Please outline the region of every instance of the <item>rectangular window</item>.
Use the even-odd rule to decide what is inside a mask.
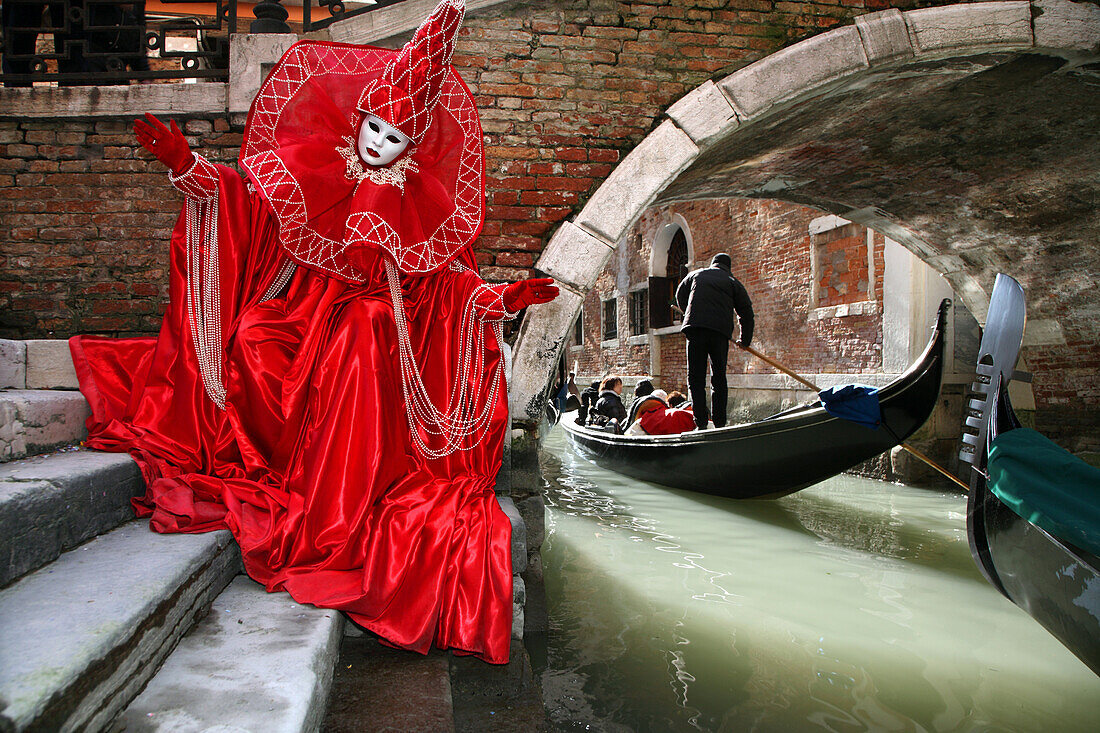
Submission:
[[[630,335],[635,336],[643,335],[647,332],[648,318],[648,290],[637,290],[630,293]]]
[[[617,338],[617,298],[613,298],[603,301],[603,340],[611,340]]]
[[[837,216],[825,216],[810,223],[811,267],[814,283],[811,301],[814,308],[831,307],[867,301],[875,299],[873,259],[873,232]]]
[[[574,325],[574,345],[580,346],[584,344],[584,332],[583,323],[584,317],[582,308],[578,315]]]

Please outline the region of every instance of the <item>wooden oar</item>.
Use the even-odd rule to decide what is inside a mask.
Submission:
[[[821,392],[820,388],[816,385],[787,367],[750,346],[737,345],[746,351],[816,392]],[[926,455],[905,442],[900,442],[899,446],[968,492],[970,487]]]

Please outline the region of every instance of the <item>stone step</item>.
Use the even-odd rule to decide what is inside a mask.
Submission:
[[[60,447],[76,444],[88,437],[85,422],[91,413],[88,404],[81,393],[73,391],[8,389],[0,392],[0,463],[52,451]]]
[[[136,464],[128,455],[83,450],[24,459],[0,465],[0,587],[56,559],[64,552],[134,517],[129,498],[143,494],[144,483]]]
[[[127,731],[227,730],[256,733],[295,733],[320,730],[343,630],[343,615],[336,611],[297,604],[287,593],[267,593],[263,586],[242,575],[235,578],[214,602],[208,615],[189,632],[143,691],[120,716],[115,727]]]
[[[0,388],[15,389],[57,389],[74,390],[79,387],[67,339],[52,339],[16,340],[0,339]]]
[[[349,733],[395,731],[430,731],[434,733],[454,732],[453,707],[447,654],[435,648],[427,656],[386,647],[370,636],[358,631],[358,635],[345,637],[341,650],[331,697],[323,726],[325,733]]]
[[[128,523],[73,550],[0,591],[0,731],[34,730],[101,731],[134,699],[178,642],[241,568],[239,552],[228,531],[191,535],[159,535],[150,531],[144,519]]]

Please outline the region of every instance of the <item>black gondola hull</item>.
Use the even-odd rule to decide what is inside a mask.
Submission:
[[[1016,514],[993,494],[984,478],[978,474],[968,501],[968,537],[974,559],[987,579],[1010,600],[1029,614],[1096,673],[1100,675],[1100,558],[1059,539]],[[992,430],[992,438],[1016,422],[1006,395],[998,397],[995,419],[1001,426]]]
[[[903,375],[878,392],[884,422],[891,430],[874,429],[828,414],[820,403],[795,409],[755,423],[669,436],[628,436],[605,433],[576,425],[571,414],[564,415],[561,422],[572,443],[583,455],[612,470],[636,478],[671,487],[738,499],[778,497],[805,488],[891,449],[922,426],[936,405],[942,377],[946,316],[950,301],[941,304],[934,334],[920,360]]]

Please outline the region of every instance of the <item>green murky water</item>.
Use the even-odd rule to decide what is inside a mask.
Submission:
[[[984,581],[971,561],[966,541],[964,496],[842,476],[777,501],[738,502],[657,487],[604,470],[573,454],[559,428],[548,437],[545,448],[561,461],[560,475],[551,480],[543,558],[551,631],[542,682],[550,719],[559,730],[633,731],[1039,731],[1046,733],[1100,731],[1100,679],[1040,627]]]

